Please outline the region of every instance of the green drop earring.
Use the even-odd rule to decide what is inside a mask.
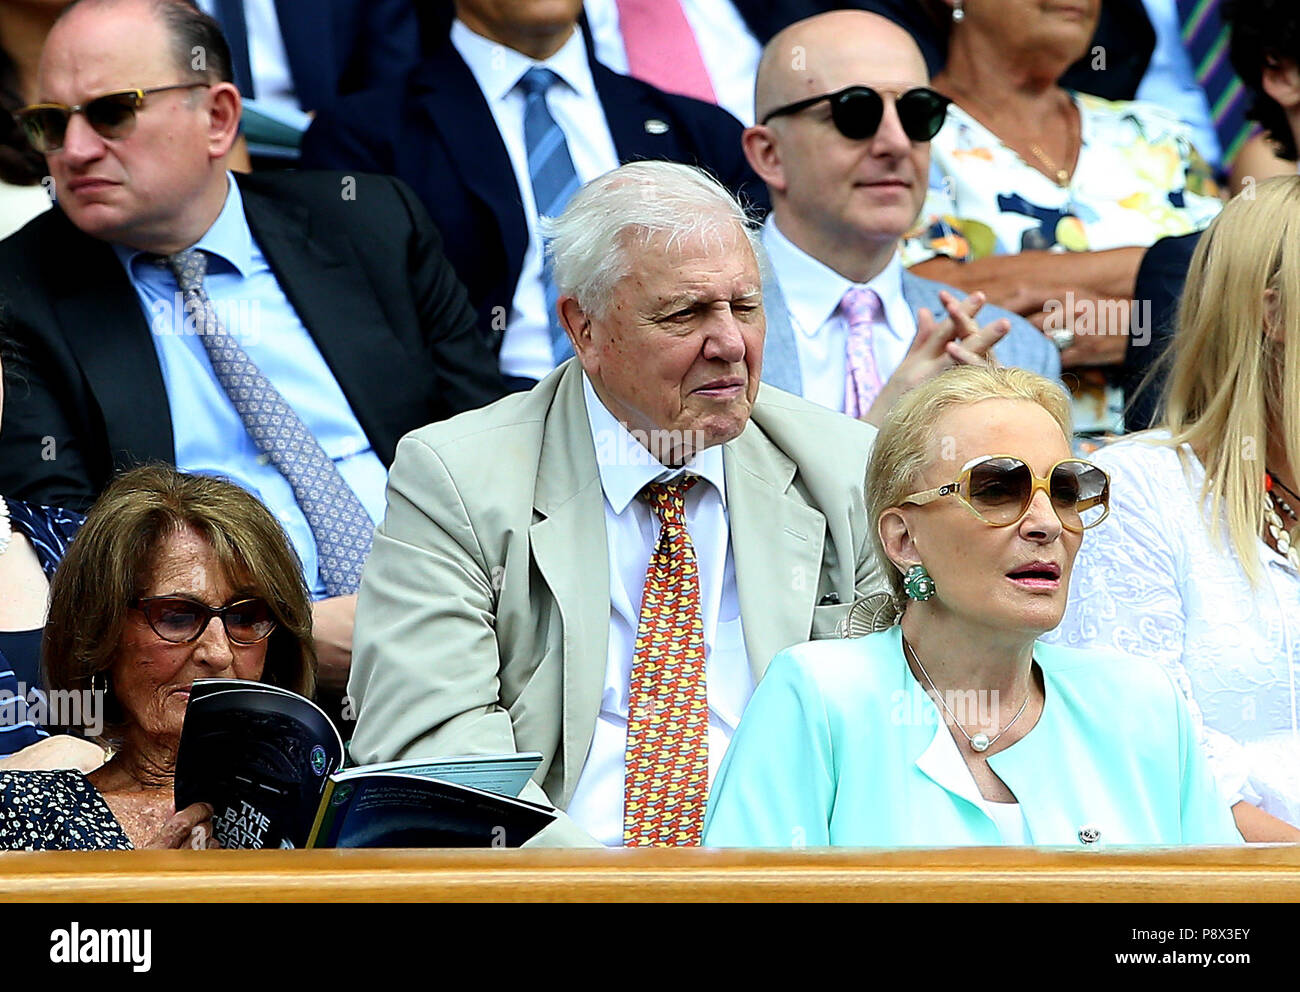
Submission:
[[[903,589],[908,599],[915,601],[924,601],[933,597],[936,591],[935,582],[922,563],[915,563],[905,574],[903,580]]]

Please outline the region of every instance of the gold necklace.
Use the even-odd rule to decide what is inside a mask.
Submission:
[[[1039,144],[1033,141],[1028,141],[1027,146],[1030,152],[1047,171],[1051,179],[1062,188],[1067,188],[1070,184],[1071,174],[1069,170],[1062,167],[1045,153]],[[997,120],[997,115],[988,103],[974,96],[964,89],[959,91],[949,85],[949,91],[955,95],[960,92],[961,102],[974,104],[984,112],[987,120]],[[1067,161],[1076,157],[1075,142],[1075,129],[1072,120],[1067,120]],[[1006,145],[1006,141],[991,128],[985,125],[986,129]],[[1070,109],[1066,111],[1067,118],[1071,118],[1074,104],[1072,99],[1067,105]],[[1080,147],[1083,141],[1080,133],[1078,140]]]
[[[1069,186],[1070,174],[1066,169],[1060,168],[1035,142],[1029,142],[1028,147],[1031,152],[1050,173],[1054,173],[1054,179],[1058,186],[1064,188]]]

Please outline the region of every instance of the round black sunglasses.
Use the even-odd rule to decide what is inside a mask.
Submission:
[[[880,92],[868,86],[855,85],[835,92],[805,99],[770,111],[760,123],[765,124],[774,117],[798,113],[823,101],[830,101],[832,121],[841,134],[852,140],[863,140],[875,135],[883,118],[884,100]],[[894,101],[902,128],[912,142],[930,141],[943,126],[951,99],[927,87],[916,87],[897,95]]]

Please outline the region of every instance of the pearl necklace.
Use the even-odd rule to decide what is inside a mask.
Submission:
[[[1011,720],[991,738],[981,731],[973,736],[967,733],[947,705],[942,695],[931,679],[906,639],[902,637],[902,643],[906,653],[919,669],[945,712],[952,721],[953,725],[965,736],[973,750],[981,753],[985,751],[1010,729],[1024,712],[1032,695],[1032,686],[1018,710]]]

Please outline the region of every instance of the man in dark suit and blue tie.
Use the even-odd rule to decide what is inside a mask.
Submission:
[[[421,425],[492,401],[504,391],[461,287],[440,251],[439,237],[410,191],[392,179],[301,173],[235,178],[227,169],[242,104],[231,79],[228,49],[215,22],[184,0],[85,0],[68,8],[49,34],[38,71],[39,101],[18,115],[53,177],[58,206],[0,244],[0,327],[16,344],[15,381],[5,392],[0,491],[31,501],[84,508],[120,468],[152,459],[231,479],[258,495],[279,518],[303,563],[306,583],[317,600],[314,617],[323,688],[342,688],[349,664],[355,588],[384,499],[386,476],[399,436]],[[207,54],[202,69],[191,62],[196,46]]]
[[[551,195],[636,159],[667,159],[705,167],[740,195],[765,204],[765,195],[740,152],[741,124],[720,108],[693,99],[666,94],[640,81],[613,73],[591,58],[579,21],[581,0],[507,6],[487,0],[455,0],[456,18],[442,47],[428,55],[403,85],[350,96],[318,116],[303,140],[302,163],[309,166],[393,174],[412,185],[448,241],[448,254],[478,313],[479,330],[499,358],[500,369],[517,388],[526,388],[568,357],[567,342],[559,334],[537,217],[561,210],[568,196]],[[573,172],[561,182],[554,177],[570,165]]]

